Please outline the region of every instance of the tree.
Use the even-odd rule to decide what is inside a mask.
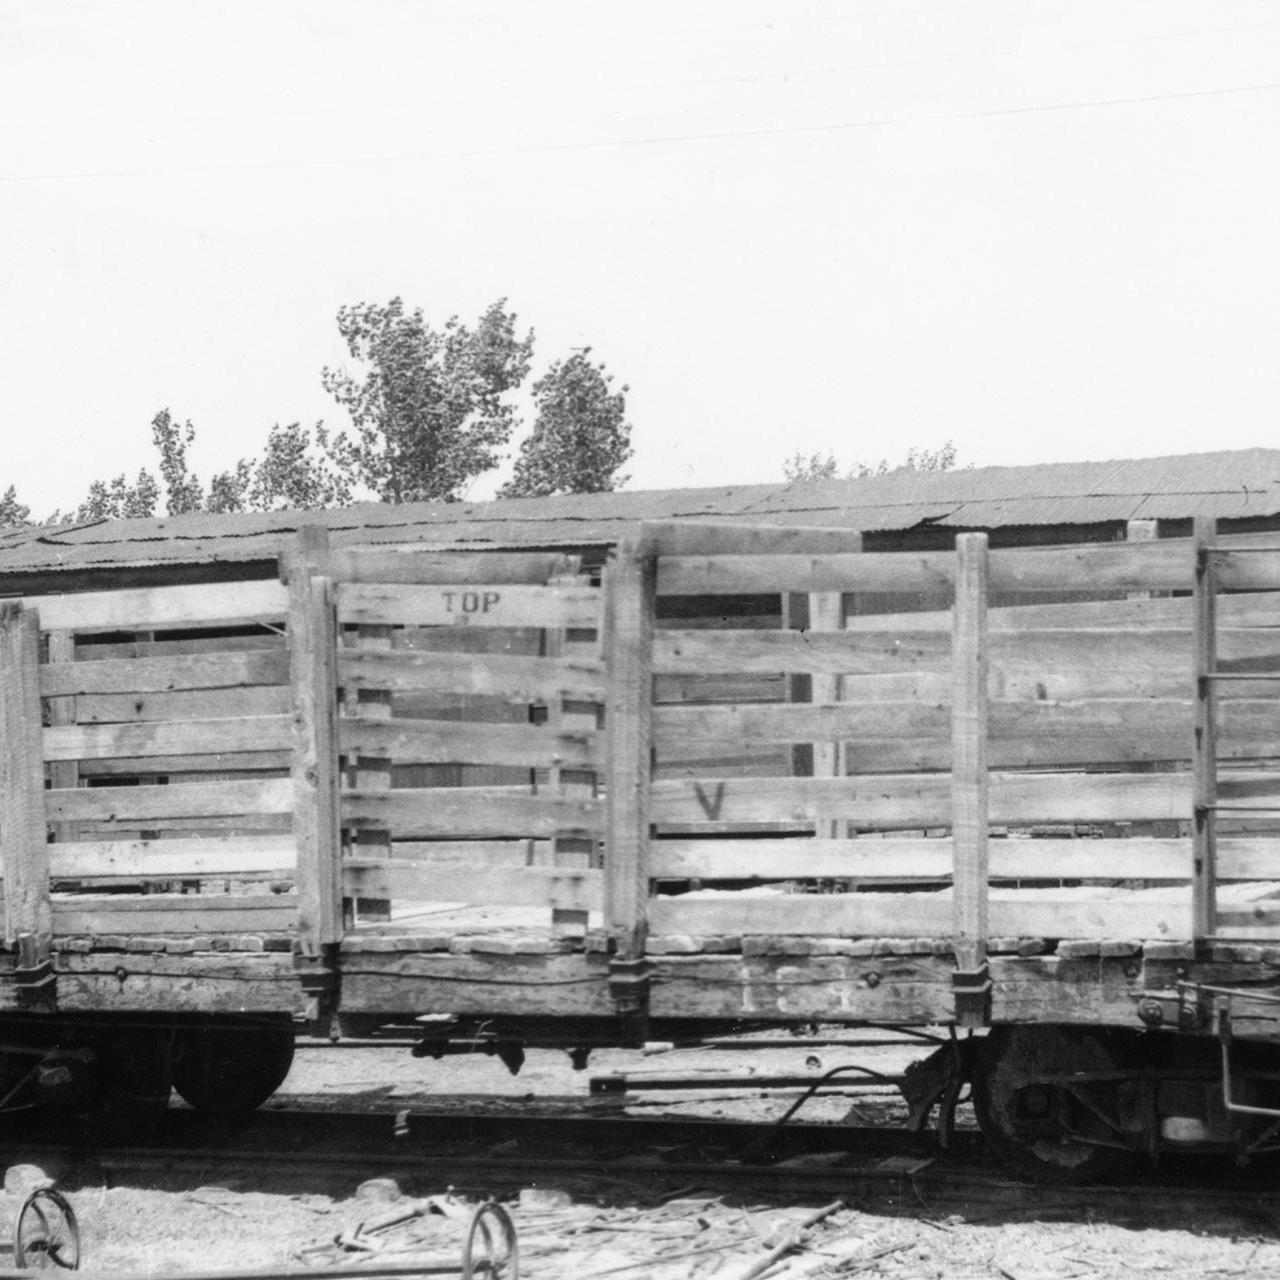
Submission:
[[[529,371],[533,344],[532,330],[523,340],[516,336],[516,316],[505,311],[505,298],[493,303],[473,329],[452,316],[440,331],[428,326],[420,308],[408,314],[400,297],[384,305],[362,303],[339,309],[338,326],[352,358],[368,367],[361,378],[327,366],[322,373],[325,389],[350,413],[356,438],[340,433],[331,439],[328,452],[338,467],[371,488],[381,501],[458,500],[474,477],[498,465],[500,448],[509,440],[516,423],[515,409],[502,398],[519,386]]]
[[[833,454],[829,451],[824,455],[816,452],[806,455],[798,450],[782,464],[784,477],[788,482],[824,481],[837,478],[838,464]]]
[[[131,485],[123,472],[108,482],[98,481],[93,482],[85,499],[69,519],[80,521],[131,518],[146,518],[154,516],[159,497],[159,486],[155,478],[143,468]],[[49,523],[58,522],[61,518],[55,513]]]
[[[556,361],[532,387],[538,412],[531,434],[522,442],[512,480],[499,491],[499,497],[545,496],[569,493],[610,492],[628,479],[615,473],[634,454],[630,446],[630,424],[625,421],[627,385],[615,392],[611,390],[612,379],[603,366],[588,361],[589,347],[563,361]]]
[[[174,421],[167,406],[152,419],[152,441],[160,454],[159,470],[166,489],[168,514],[173,515],[202,510],[204,506],[204,493],[198,478],[187,469],[186,447],[194,441],[195,430],[189,419],[182,428]]]
[[[958,452],[954,442],[948,440],[936,449],[910,447],[902,463],[892,466],[883,458],[874,467],[864,463],[855,463],[845,478],[864,478],[908,472],[939,472],[954,469]],[[829,450],[825,455],[815,452],[808,455],[797,450],[783,465],[783,476],[789,482],[805,482],[839,479],[839,463]]]
[[[18,500],[16,493],[16,486],[10,485],[0,498],[0,527],[18,527],[28,524],[30,520],[30,508]]]
[[[269,433],[262,456],[254,466],[242,460],[243,475],[252,479],[243,487],[244,505],[253,510],[312,509],[349,505],[353,499],[351,479],[336,467],[329,456],[330,440],[322,422],[316,424],[314,450],[311,432],[295,422],[285,426],[276,424]]]

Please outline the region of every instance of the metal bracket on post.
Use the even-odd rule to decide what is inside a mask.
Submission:
[[[992,983],[986,961],[973,969],[957,969],[952,972],[952,984],[957,1024],[964,1029],[990,1026],[992,1006]]]
[[[339,1002],[339,987],[340,975],[336,965],[336,947],[323,947],[319,953],[308,953],[295,944],[294,967],[305,1001],[303,1015],[308,1024],[308,1034],[320,1038],[332,1038],[336,1027],[336,1014]]]
[[[646,957],[614,959],[610,962],[608,984],[615,1011],[624,1027],[628,1044],[640,1046],[647,1040],[650,979],[653,967]]]
[[[49,950],[48,939],[38,939],[34,934],[24,933],[17,937],[17,958],[13,972],[15,992],[19,1006],[25,1011],[56,1012],[57,977]]]

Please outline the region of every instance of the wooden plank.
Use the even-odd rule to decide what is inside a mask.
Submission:
[[[955,894],[952,926],[958,970],[973,972],[986,960],[988,928],[988,762],[987,617],[989,552],[985,533],[960,534],[956,541],[956,577],[953,642],[953,664],[951,804]]]
[[[811,526],[731,523],[727,522],[681,520],[677,521],[646,521],[641,524],[637,549],[639,554],[663,557],[733,555],[743,556],[816,555],[845,553],[860,540],[861,534],[855,528]]]
[[[1210,550],[1214,576],[1221,590],[1259,591],[1280,589],[1280,535],[1272,534],[1268,545],[1278,550],[1265,554],[1219,549]],[[1215,543],[1221,541],[1215,534]]]
[[[598,625],[601,592],[589,587],[507,585],[499,583],[456,587],[411,586],[394,584],[340,584],[336,593],[341,621],[349,624],[415,626],[552,627],[589,628]]]
[[[260,715],[246,718],[194,720],[183,722],[158,721],[127,724],[106,724],[71,725],[46,729],[44,733],[44,758],[51,761],[118,758],[125,756],[139,758],[261,750],[276,751],[289,747],[292,740],[292,717],[280,715]]]
[[[250,934],[290,932],[298,918],[298,900],[290,894],[225,895],[203,894],[177,895],[156,894],[137,897],[121,895],[56,895],[53,904],[53,930],[55,935],[88,935],[96,937],[119,935]]]
[[[779,592],[815,593],[820,592],[891,591],[949,594],[953,581],[952,556],[945,552],[880,552],[812,555],[756,555],[668,556],[659,561],[657,591],[662,596],[745,595]]]
[[[603,699],[605,691],[604,664],[577,656],[556,658],[486,654],[481,657],[468,653],[426,653],[398,650],[384,651],[346,649],[339,652],[339,681],[344,687],[388,689],[392,691],[443,692],[503,698],[515,703],[537,703],[557,696],[586,701]]]
[[[651,865],[653,877],[674,879],[783,881],[796,879],[949,880],[952,873],[951,842],[942,838],[897,837],[842,840],[804,839],[700,840],[664,839],[654,842]],[[989,842],[989,875],[994,880],[1128,880],[1188,882],[1189,839],[1133,837],[1094,839],[994,839]],[[1267,838],[1225,837],[1219,840],[1219,880],[1248,881],[1280,879],[1280,844]]]
[[[492,724],[402,719],[377,720],[360,716],[343,716],[339,724],[339,743],[342,754],[357,753],[363,756],[384,755],[399,762],[416,762],[508,765],[535,768],[549,768],[557,765],[573,769],[590,769],[600,766],[603,754],[596,734],[582,731],[557,731],[540,725],[520,724]]]
[[[338,749],[346,765],[345,785],[348,789],[364,791],[389,791],[392,786],[392,759],[386,742],[374,742],[371,750],[344,750],[350,743],[345,727],[347,717],[358,716],[369,722],[391,720],[393,696],[391,689],[365,685],[355,688],[343,688],[338,725]],[[391,830],[384,824],[368,823],[356,829],[340,825],[342,862],[354,855],[372,858],[385,858],[391,854]],[[343,894],[344,926],[348,930],[361,921],[385,921],[391,919],[391,902],[385,898],[350,898]],[[394,632],[390,626],[364,624],[344,634],[345,647],[376,652],[391,652]]]
[[[852,775],[846,779],[781,778],[777,779],[696,778],[657,780],[652,785],[652,821],[661,825],[697,827],[716,823],[813,822],[818,811],[827,809],[864,830],[889,830],[950,825],[949,777],[938,775]],[[1190,772],[1151,775],[1066,773],[991,774],[989,822],[1005,825],[1023,824],[1185,819],[1191,803]]]
[[[153,587],[32,597],[25,602],[39,610],[42,628],[49,631],[66,630],[80,633],[96,631],[134,631],[218,625],[222,626],[283,621],[287,606],[285,591],[274,579],[194,585]]]
[[[1193,792],[1192,823],[1192,929],[1197,938],[1209,937],[1216,927],[1216,807],[1217,800],[1216,705],[1217,687],[1211,676],[1216,667],[1216,608],[1217,586],[1214,561],[1210,548],[1216,534],[1216,520],[1196,516],[1193,527],[1194,558],[1193,621],[1193,676],[1194,704],[1192,764]]]
[[[396,548],[339,548],[329,551],[329,572],[335,581],[346,583],[448,585],[470,586],[475,582],[538,585],[545,584],[549,577],[576,571],[571,567],[578,559],[559,552],[509,552],[434,550],[407,545]]]
[[[1187,655],[1191,648],[1191,630],[1169,628],[1127,631],[1096,628],[991,632],[989,640],[990,681],[994,696],[1006,699],[1028,698],[1057,700],[1126,696],[1188,697]],[[909,631],[892,625],[883,629],[846,632],[749,631],[745,632],[665,631],[655,637],[654,659],[656,671],[706,675],[712,672],[752,672],[775,677],[788,672],[851,676],[933,673],[950,669],[950,635],[941,631]],[[1258,629],[1220,629],[1220,669],[1241,673],[1280,673],[1280,634]]]
[[[292,775],[287,785],[297,851],[298,927],[297,944],[302,955],[313,959],[343,936],[343,916],[340,851],[336,662],[337,626],[333,584],[321,573],[328,555],[327,538],[313,527],[301,530],[297,545],[281,563],[288,585],[289,612],[288,633],[294,730]]]
[[[621,541],[605,573],[605,651],[611,696],[606,713],[608,755],[605,887],[605,919],[621,960],[643,956],[647,932],[651,822],[653,682],[651,660],[655,620],[657,561],[641,554],[633,542]]]
[[[292,761],[291,749],[259,752],[226,752],[212,755],[196,754],[177,756],[129,757],[85,760],[79,761],[78,772],[82,778],[109,777],[135,777],[143,774],[164,775],[171,784],[177,781],[198,781],[201,774],[218,775],[223,780],[228,780],[229,775],[245,775],[268,773],[280,775],[289,773]]]
[[[59,697],[80,694],[111,694],[152,693],[215,689],[234,689],[244,686],[282,685],[288,682],[288,656],[280,650],[264,649],[256,651],[186,655],[172,657],[73,661],[54,658],[40,668],[40,686],[43,697]],[[86,647],[81,653],[93,654],[92,647]],[[52,637],[68,633],[52,633]]]
[[[41,694],[46,695],[44,673],[50,666],[75,666],[76,644],[74,633],[57,630],[47,635],[47,663],[37,668]],[[50,696],[48,702],[48,723],[54,727],[73,725],[77,722],[76,698],[72,696]],[[51,785],[55,788],[67,788],[79,786],[81,775],[78,763],[73,760],[51,764],[49,771]],[[54,839],[60,841],[76,839],[78,834],[74,824],[60,824],[53,829]]]
[[[61,843],[50,847],[50,874],[56,879],[93,879],[111,877],[126,879],[190,878],[225,875],[231,877],[248,873],[277,872],[288,876],[296,865],[296,843],[293,835],[211,839],[172,839],[129,841],[90,841]]]
[[[289,712],[289,692],[286,686],[267,685],[259,687],[147,693],[83,695],[76,700],[79,723],[120,723],[132,721],[173,721],[281,714]]]
[[[954,586],[954,567],[949,553],[903,551],[854,554],[670,556],[660,563],[657,589],[660,595],[724,595],[764,593],[773,591],[918,593],[943,595]],[[1190,561],[1184,541],[1169,540],[1151,544],[1106,544],[997,550],[990,553],[989,571],[992,591],[1006,592],[1082,591],[1093,593],[1153,589],[1186,589],[1190,584]]]
[[[44,782],[41,749],[41,713],[38,683],[39,623],[36,611],[11,601],[0,602],[0,772],[0,861],[3,865],[5,945],[20,947],[19,964],[32,969],[48,960],[51,928],[48,847],[44,808]]]
[[[993,635],[998,631],[1034,629],[1083,629],[1191,628],[1192,622],[1191,599],[1185,596],[1172,598],[1111,600],[1011,606],[990,609],[989,628]],[[1223,597],[1219,602],[1219,623],[1227,626],[1272,628],[1280,626],[1280,593],[1255,593]],[[950,609],[917,612],[865,614],[850,617],[845,625],[852,630],[881,630],[899,627],[905,631],[927,630],[949,633],[951,625]],[[1183,588],[1191,586],[1189,577]]]
[[[363,793],[345,792],[341,797],[342,825],[356,828],[365,825],[389,827],[395,839],[439,837],[550,837],[560,828],[586,832],[599,831],[603,825],[601,801],[532,795],[525,790],[490,787],[432,787]]]
[[[855,704],[750,704],[739,706],[658,706],[654,712],[655,746],[662,760],[677,754],[692,756],[716,746],[727,752],[746,743],[844,742],[864,756],[892,742],[906,745],[919,767],[948,768],[950,713],[946,704],[912,701],[886,701]],[[1071,702],[990,702],[990,762],[997,767],[1183,759],[1190,759],[1193,704],[1191,699],[1113,698]],[[1243,758],[1280,755],[1280,724],[1274,700],[1252,699],[1224,703],[1220,715],[1225,757]]]
[[[265,624],[259,628],[248,628],[244,634],[227,634],[228,628],[213,627],[203,631],[197,630],[162,639],[141,640],[136,637],[127,641],[108,640],[98,635],[88,635],[78,638],[77,651],[80,656],[93,661],[146,661],[168,657],[209,656],[226,653],[267,650],[286,651],[286,637],[277,624]]]
[[[130,786],[52,790],[44,792],[46,813],[50,821],[91,821],[159,823],[218,817],[238,818],[290,812],[295,804],[291,786],[287,778],[257,781],[209,782],[199,784]]]
[[[366,865],[361,857],[346,861],[343,874],[346,895],[350,897],[389,899],[399,901],[456,902],[486,906],[512,905],[548,908],[573,901],[583,911],[600,912],[603,901],[603,873],[597,869],[575,871],[554,867],[524,867],[488,868],[435,862],[419,863],[396,859]]]
[[[419,862],[468,865],[474,868],[499,867],[552,866],[552,845],[549,840],[514,839],[502,840],[464,840],[396,841],[392,847],[392,858],[401,857]]]
[[[954,927],[953,904],[948,896],[919,893],[864,892],[838,895],[782,894],[770,897],[727,894],[657,897],[650,907],[651,927],[654,933],[701,936],[766,934],[838,937],[946,937]],[[992,935],[1078,939],[1133,938],[1137,939],[1186,938],[1188,931],[1189,895],[1182,902],[1156,902],[1141,900],[1006,900],[994,895],[989,904],[988,928]]]

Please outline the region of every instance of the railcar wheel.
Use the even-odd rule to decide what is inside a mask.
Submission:
[[[519,1274],[518,1243],[514,1224],[506,1210],[491,1200],[481,1205],[472,1217],[464,1242],[461,1264],[461,1280],[471,1280],[478,1275],[488,1276],[495,1280],[518,1280]]]
[[[173,1085],[180,1096],[196,1110],[209,1115],[227,1118],[247,1115],[265,1102],[286,1079],[294,1057],[294,1039],[291,1021],[281,1020],[250,1025],[211,1025],[178,1033],[173,1062]]]
[[[13,1245],[13,1262],[16,1267],[37,1270],[56,1268],[78,1270],[80,1262],[80,1235],[75,1213],[68,1201],[57,1190],[42,1188],[32,1193],[22,1205],[15,1222]]]
[[[133,1030],[119,1033],[98,1048],[99,1089],[97,1118],[102,1136],[111,1141],[140,1140],[149,1136],[158,1126],[168,1107],[172,1082],[170,1063],[170,1032],[156,1030]]]
[[[974,1071],[973,1102],[978,1122],[985,1136],[1000,1158],[1020,1174],[1043,1183],[1066,1185],[1126,1178],[1135,1171],[1139,1157],[1125,1142],[1122,1114],[1124,1055],[1096,1031],[1059,1026],[1022,1026],[994,1029],[985,1040]]]

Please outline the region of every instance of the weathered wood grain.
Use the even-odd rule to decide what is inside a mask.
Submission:
[[[97,631],[136,631],[206,625],[239,625],[282,621],[287,609],[286,594],[280,582],[265,580],[211,584],[138,588],[33,597],[26,602],[39,610],[43,630],[67,630],[79,633]]]
[[[603,764],[603,753],[595,733],[580,731],[559,731],[539,725],[521,724],[502,725],[403,719],[378,720],[346,715],[339,723],[340,751],[370,756],[384,755],[398,762],[416,762],[511,765],[533,768],[548,768],[557,765],[573,769],[592,769]]]
[[[291,895],[155,894],[135,897],[123,895],[58,895],[53,899],[53,928],[56,935],[91,935],[97,937],[113,935],[254,934],[292,931],[298,919],[298,899]]]
[[[0,602],[0,763],[0,861],[3,867],[5,938],[6,946],[22,946],[21,962],[29,968],[47,959],[50,933],[49,866],[44,807],[44,783],[41,747],[41,712],[38,687],[39,627],[37,612],[13,601]]]
[[[245,718],[180,721],[156,721],[126,724],[100,724],[70,725],[46,729],[43,736],[45,760],[53,761],[117,758],[127,756],[143,759],[155,756],[177,756],[260,750],[277,751],[291,746],[292,718],[282,715],[261,715]]]
[[[569,572],[576,559],[559,552],[499,552],[434,549],[408,544],[397,548],[339,548],[330,550],[328,568],[333,580],[345,583],[447,585],[471,586],[475,582],[488,583],[542,585],[552,576]]]
[[[649,908],[653,933],[704,935],[735,934],[807,935],[833,937],[948,937],[955,927],[951,895],[874,892],[830,895],[786,894],[770,897],[724,894],[717,896],[688,895],[656,898]],[[1186,938],[1191,935],[1190,889],[1181,901],[1153,901],[1142,899],[1003,898],[993,893],[987,904],[989,934],[1019,937],[1093,938]]]
[[[509,585],[499,583],[439,587],[390,584],[340,584],[337,588],[338,614],[344,623],[368,625],[591,628],[598,624],[602,593],[591,587]]]
[[[264,649],[259,651],[186,655],[172,657],[102,660],[52,661],[40,668],[40,688],[43,696],[52,697],[86,694],[118,694],[237,689],[243,686],[283,685],[288,682],[288,655],[278,650]]]
[[[233,818],[289,813],[293,807],[292,786],[286,778],[258,781],[213,782],[167,786],[159,785],[64,789],[45,791],[46,815],[50,821],[70,821],[81,820],[162,824],[169,821],[222,817]]]
[[[864,829],[902,829],[950,825],[949,777],[941,775],[858,775],[843,779],[753,779],[715,778],[658,780],[652,784],[652,818],[655,823],[695,827],[711,823],[812,822],[817,811],[829,811]],[[1092,822],[1166,819],[1185,820],[1190,804],[1190,774],[1183,772],[1155,775],[1066,773],[991,774],[990,783],[990,822],[1002,824]]]
[[[92,880],[112,877],[126,880],[184,878],[278,872],[287,877],[296,866],[296,841],[292,835],[264,835],[259,837],[71,842],[50,846],[50,875],[56,879]]]
[[[620,542],[606,571],[604,646],[611,694],[605,718],[608,750],[605,887],[605,918],[621,959],[642,956],[647,933],[646,912],[649,895],[648,857],[654,812],[651,804],[653,688],[651,658],[654,632],[656,563],[653,557],[642,555],[632,542]]]
[[[546,907],[574,902],[581,911],[599,912],[603,901],[603,873],[598,870],[574,870],[551,867],[487,867],[434,861],[419,863],[399,858],[374,863],[358,857],[346,860],[343,873],[345,892],[348,897],[387,899],[395,901],[454,902],[481,905],[510,905]]]
[[[523,703],[541,702],[554,697],[599,701],[605,694],[603,663],[579,657],[527,657],[520,655],[488,654],[480,661],[470,653],[427,653],[399,650],[383,651],[344,649],[339,652],[339,681],[345,687],[389,689],[393,691],[440,692],[497,697]]]
[[[342,825],[356,828],[365,824],[390,828],[395,839],[431,837],[549,837],[561,828],[592,832],[602,829],[602,802],[594,799],[573,799],[530,794],[526,791],[492,787],[433,787],[362,793],[346,791],[341,798]]]
[[[254,687],[167,692],[81,695],[77,700],[77,713],[80,724],[121,723],[133,721],[172,721],[286,714],[291,712],[288,686],[265,685]]]

